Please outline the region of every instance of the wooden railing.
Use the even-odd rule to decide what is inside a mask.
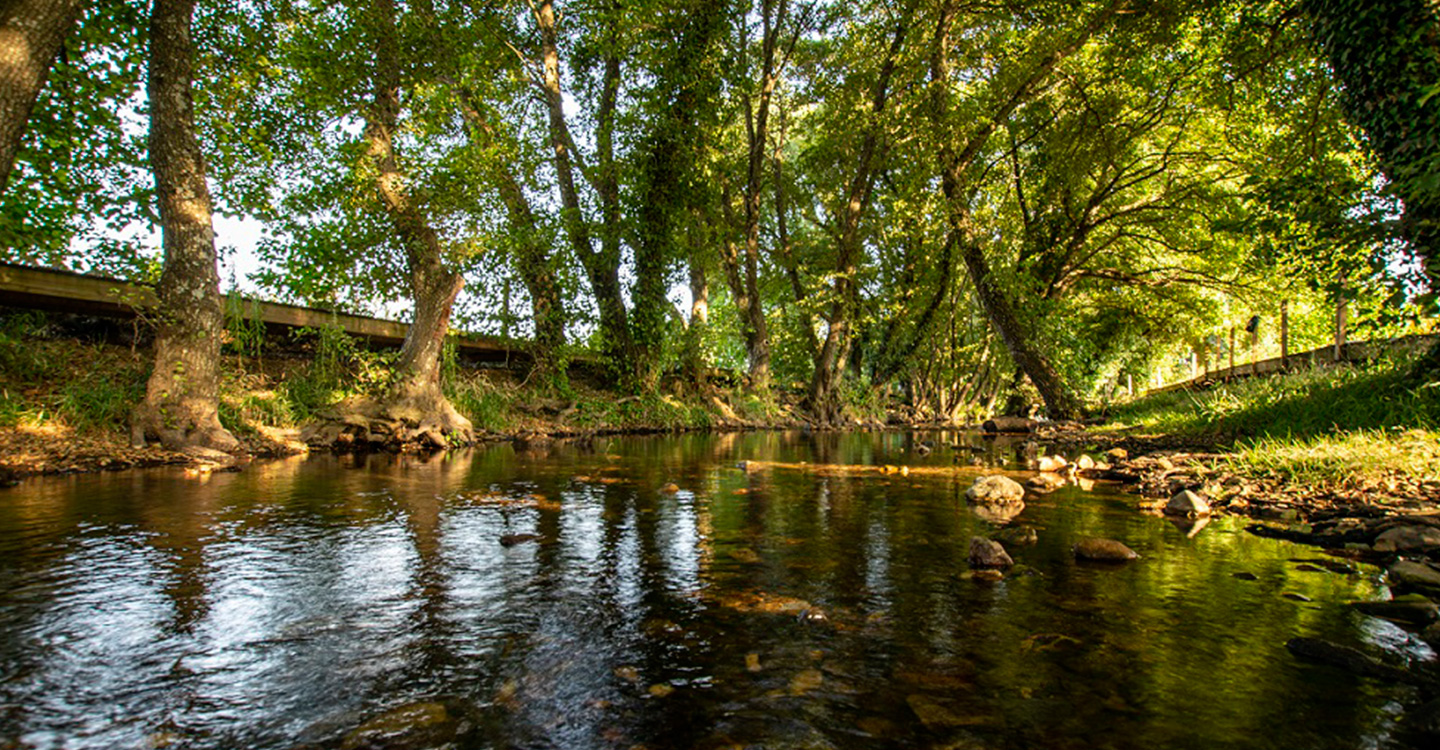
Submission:
[[[65,271],[0,263],[0,306],[5,306],[127,318],[156,305],[157,299],[151,287],[115,279]],[[245,316],[258,318],[269,329],[279,331],[304,327],[317,328],[336,327],[379,346],[397,346],[403,343],[409,324],[367,316],[242,298],[241,303]],[[525,342],[490,336],[463,334],[457,337],[457,348],[466,358],[494,362],[528,359]]]
[[[1339,347],[1339,357],[1333,344],[1305,352],[1271,358],[1210,371],[1187,380],[1148,390],[1147,395],[1188,389],[1237,378],[1271,374],[1309,366],[1329,366],[1339,363],[1369,360],[1388,353],[1406,353],[1426,350],[1440,341],[1440,334],[1419,334],[1403,337],[1346,343]]]

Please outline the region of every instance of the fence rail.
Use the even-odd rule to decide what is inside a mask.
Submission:
[[[152,287],[115,279],[66,271],[0,263],[0,305],[14,307],[124,318],[134,317],[140,311],[155,308],[158,300]],[[320,309],[242,298],[241,303],[248,316],[258,317],[268,329],[277,332],[304,327],[319,328],[336,327],[379,346],[397,346],[402,344],[410,325],[397,321]],[[524,341],[472,334],[461,334],[456,341],[458,352],[469,359],[491,362],[522,360],[530,358]]]
[[[1339,363],[1369,360],[1388,353],[1418,352],[1427,349],[1440,341],[1440,334],[1419,334],[1409,336],[1341,344],[1338,358],[1335,345],[1329,345],[1305,352],[1289,354],[1285,357],[1276,357],[1210,371],[1193,378],[1146,391],[1146,395],[1163,393],[1194,388],[1238,378],[1271,374],[1307,366],[1330,366]]]

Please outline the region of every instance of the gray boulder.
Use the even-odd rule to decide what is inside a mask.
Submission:
[[[1417,525],[1395,527],[1385,531],[1375,538],[1373,549],[1378,552],[1399,552],[1422,551],[1433,549],[1440,549],[1440,528]]]
[[[1404,560],[1400,560],[1391,565],[1388,571],[1389,576],[1392,581],[1415,588],[1422,588],[1440,591],[1440,571],[1427,563]]]

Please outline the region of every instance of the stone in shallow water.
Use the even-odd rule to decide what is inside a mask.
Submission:
[[[1010,567],[1015,563],[999,542],[977,536],[971,538],[967,560],[972,568],[989,569]]]
[[[1074,545],[1073,550],[1077,558],[1093,561],[1110,562],[1124,562],[1140,558],[1138,553],[1119,541],[1101,538],[1086,538],[1080,540]]]
[[[1034,528],[1026,526],[1019,526],[997,530],[992,537],[1003,543],[1013,545],[1035,545],[1038,541],[1038,534]]]
[[[1026,487],[1033,492],[1040,494],[1046,494],[1064,487],[1065,481],[1063,478],[1056,474],[1048,472],[1043,472],[1031,478],[1026,483]]]
[[[432,702],[410,704],[388,711],[367,721],[347,735],[341,743],[342,750],[368,750],[372,748],[384,748],[388,750],[407,750],[411,748],[426,748],[440,745],[454,738],[456,724],[443,704]]]
[[[1211,512],[1209,504],[1204,497],[1190,490],[1184,490],[1170,498],[1164,508],[1165,514],[1190,517],[1207,515]]]
[[[977,478],[970,488],[966,491],[966,496],[971,502],[979,504],[1023,504],[1023,499],[1025,492],[1024,487],[1010,478],[1000,475],[992,475]]]
[[[1391,621],[1419,625],[1425,625],[1440,618],[1440,606],[1422,597],[1406,597],[1391,601],[1371,601],[1353,602],[1351,606],[1362,613]]]
[[[1414,587],[1440,590],[1440,570],[1426,563],[1404,560],[1392,564],[1388,570],[1389,577],[1398,583]]]

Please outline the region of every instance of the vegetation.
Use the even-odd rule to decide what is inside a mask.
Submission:
[[[0,258],[161,279],[160,347],[141,427],[173,442],[225,444],[224,426],[317,423],[316,439],[337,439],[359,419],[401,440],[448,444],[503,425],[530,396],[465,378],[444,353],[450,327],[528,338],[535,398],[580,403],[567,362],[597,357],[609,396],[570,416],[599,423],[704,424],[716,411],[704,405],[715,378],[739,373],[750,414],[837,426],[872,420],[899,401],[908,418],[960,422],[1002,411],[1075,417],[1134,388],[1270,353],[1297,351],[1345,337],[1428,331],[1437,311],[1429,244],[1436,12],[1424,2],[1323,2],[1039,0],[1012,3],[683,0],[679,3],[246,0],[216,3],[110,1],[68,8],[47,27],[65,40],[55,60],[28,63],[44,75],[0,198]],[[399,355],[380,358],[319,332],[315,362],[259,389],[272,397],[221,398],[219,425],[203,407],[222,335],[235,363],[221,390],[249,377],[258,335],[234,309],[222,334],[211,244],[207,179],[216,211],[244,218],[260,233],[247,285],[283,301],[410,317],[411,333]],[[1352,424],[1285,412],[1288,395],[1257,393],[1196,402],[1192,415],[1155,413],[1156,424],[1241,439],[1262,417],[1308,438],[1328,430],[1423,426],[1412,417],[1354,414]],[[147,11],[156,19],[148,36],[116,30],[116,17],[142,24]],[[165,259],[136,239],[164,225]],[[144,108],[139,81],[174,92]],[[176,210],[177,189],[205,202],[199,211]],[[138,148],[142,114],[149,115],[150,147]]]

